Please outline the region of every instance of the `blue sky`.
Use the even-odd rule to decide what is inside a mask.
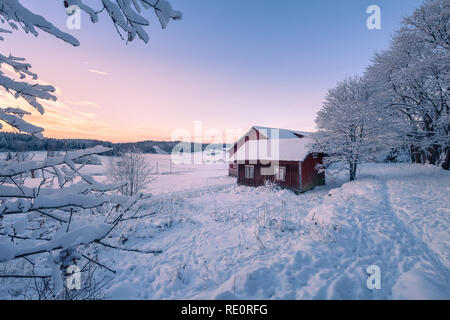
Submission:
[[[62,117],[57,117],[52,121],[41,120],[48,136],[108,138],[115,141],[151,139],[170,139],[172,131],[182,128],[192,131],[193,121],[201,119],[204,127],[222,130],[239,128],[246,129],[253,125],[290,128],[300,130],[313,130],[315,113],[319,110],[325,94],[339,80],[363,72],[375,52],[387,48],[392,35],[399,27],[401,19],[421,4],[422,0],[343,0],[339,1],[323,0],[310,1],[290,0],[171,0],[172,6],[183,12],[183,20],[170,23],[163,31],[151,12],[145,14],[151,21],[149,45],[136,41],[127,45],[121,41],[107,16],[102,15],[98,24],[92,24],[87,15],[82,15],[82,29],[69,31],[81,41],[81,47],[75,48],[42,33],[38,39],[19,31],[1,44],[3,53],[27,57],[42,80],[58,87],[59,104],[49,106],[49,112],[65,112],[67,117],[76,116],[67,126]],[[64,30],[66,17],[61,1],[47,0],[21,0],[39,13],[44,13],[49,20]],[[366,26],[368,5],[378,5],[381,9],[382,30],[368,30]]]

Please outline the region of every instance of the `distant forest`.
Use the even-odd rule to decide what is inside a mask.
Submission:
[[[135,149],[145,153],[171,153],[172,149],[180,142],[176,141],[174,142],[154,141],[150,140],[132,143],[113,143],[106,141],[87,139],[63,139],[47,138],[39,139],[31,135],[8,132],[0,132],[0,152],[14,152],[37,151],[56,151],[75,150],[88,148],[100,145],[113,148],[112,153],[116,154],[129,149]],[[225,148],[227,145],[217,145],[217,148]],[[203,151],[206,148],[207,144],[203,144],[201,147]],[[191,149],[193,152],[195,144],[191,143]]]

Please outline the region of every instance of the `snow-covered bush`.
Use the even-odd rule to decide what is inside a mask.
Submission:
[[[146,186],[154,180],[153,168],[146,160],[144,154],[135,149],[127,152],[124,152],[117,156],[110,158],[107,174],[112,181],[115,182],[125,181],[127,183],[120,189],[122,194],[132,196],[144,190]]]
[[[398,148],[394,148],[390,150],[383,160],[384,162],[389,163],[401,163],[410,162],[411,159],[409,150],[405,147],[400,147]]]

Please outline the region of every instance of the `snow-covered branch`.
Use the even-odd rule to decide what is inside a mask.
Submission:
[[[58,165],[70,163],[73,164],[73,160],[86,156],[111,151],[111,148],[100,146],[95,146],[97,147],[80,150],[73,151],[69,151],[63,156],[48,158],[42,161],[29,161],[25,163],[13,163],[6,166],[0,169],[0,177],[9,177],[19,175],[30,171],[43,169],[44,168],[57,166]]]
[[[141,14],[143,9],[153,9],[161,24],[162,28],[166,27],[170,20],[176,20],[181,19],[182,15],[179,11],[173,10],[168,0],[98,0],[96,4],[101,7],[98,11],[91,7],[93,0],[88,5],[80,0],[68,0],[62,1],[65,7],[78,6],[82,11],[86,12],[94,23],[99,20],[99,14],[105,10],[123,39],[124,38],[119,30],[126,33],[126,41],[133,41],[137,36],[145,42],[149,41],[149,34],[143,29],[151,23]],[[15,99],[22,98],[43,115],[45,109],[39,100],[56,100],[56,96],[52,94],[56,89],[52,86],[33,82],[38,79],[37,74],[31,72],[31,65],[25,62],[24,58],[15,57],[11,55],[7,56],[0,54],[0,86],[13,95]],[[40,30],[56,37],[75,46],[79,46],[79,41],[71,35],[59,29],[42,16],[31,11],[25,7],[17,0],[0,0],[0,21],[11,29],[0,28],[0,34],[6,34],[19,29],[19,25],[27,33],[38,36]],[[43,129],[29,123],[20,116],[11,114],[4,110],[0,115],[0,120],[10,125],[18,131],[35,135],[41,138]],[[6,73],[5,66],[17,74],[18,80]],[[32,82],[24,81],[26,78],[30,78]],[[0,36],[0,41],[6,40]]]
[[[62,261],[45,258],[46,254],[52,257],[54,253],[65,256],[66,260],[76,265],[81,258],[93,262],[83,252],[94,245],[113,249],[146,253],[159,253],[161,250],[145,250],[122,247],[114,244],[115,231],[124,221],[150,216],[146,214],[136,215],[140,208],[138,202],[145,197],[141,192],[130,197],[116,193],[127,184],[123,182],[108,184],[98,183],[93,177],[81,173],[80,168],[84,165],[77,165],[72,161],[87,156],[112,150],[101,146],[88,149],[68,152],[63,156],[48,158],[42,161],[20,161],[19,157],[0,161],[0,262],[13,261],[20,259],[32,259],[44,265],[50,263],[54,270],[64,270],[68,265]],[[52,271],[51,281],[56,297],[61,291],[61,273]],[[37,172],[40,172],[41,183],[35,187],[23,185],[23,177],[37,176]],[[94,259],[96,266],[108,267]],[[16,110],[8,110],[12,112],[21,112]],[[35,276],[34,272],[29,276]]]
[[[143,41],[147,43],[149,40],[149,35],[143,28],[149,26],[150,22],[141,14],[143,9],[153,9],[160,23],[162,28],[167,28],[166,27],[171,19],[178,20],[182,18],[182,13],[173,9],[167,0],[127,0],[123,1],[101,0],[102,9],[96,10],[79,0],[65,0],[65,6],[68,7],[75,5],[90,16],[92,22],[97,22],[99,19],[99,13],[105,10],[109,15],[117,30],[121,30],[126,33],[126,37],[127,41],[133,41],[137,35]]]
[[[38,36],[38,31],[35,29],[39,29],[75,46],[79,46],[79,41],[68,33],[63,32],[43,17],[32,12],[20,4],[19,0],[0,0],[0,15],[8,24],[12,29],[17,30],[19,25],[26,33],[30,33],[35,36]]]
[[[40,298],[56,298],[62,296],[64,271],[71,265],[80,265],[82,260],[87,260],[87,265],[92,263],[112,271],[108,267],[88,255],[86,251],[93,247],[102,247],[142,253],[160,253],[160,250],[142,250],[115,245],[116,229],[125,221],[151,216],[145,212],[138,216],[139,202],[145,196],[137,191],[150,181],[149,176],[133,176],[132,180],[123,182],[118,180],[111,184],[103,184],[81,170],[85,164],[77,165],[77,159],[109,151],[107,147],[97,146],[89,149],[68,152],[62,157],[47,157],[43,162],[21,157],[8,157],[0,162],[0,262],[18,267],[18,260],[24,260],[32,267],[28,275],[15,272],[0,275],[2,278],[39,279],[43,281],[43,288],[38,289]],[[98,10],[90,6],[96,3],[90,0],[88,5],[80,0],[61,1],[67,9],[75,5],[90,16],[92,22],[97,22],[102,12],[109,16],[120,35],[130,42],[137,37],[145,42],[150,40],[145,28],[151,23],[141,14],[144,9],[153,9],[163,28],[172,20],[181,19],[181,13],[172,9],[168,0],[97,0]],[[44,109],[41,100],[56,100],[54,86],[37,83],[38,78],[24,58],[0,54],[0,86],[17,99],[21,98],[43,115]],[[18,0],[0,0],[0,22],[4,25],[0,30],[0,41],[20,27],[27,33],[38,36],[40,31],[50,34],[74,46],[78,46],[79,42],[75,37],[57,28],[45,18],[24,7]],[[0,121],[9,125],[19,131],[41,137],[44,128],[29,123],[23,118],[31,113],[15,106],[0,106]],[[130,196],[119,194],[118,190],[123,190],[130,181],[133,185],[126,190],[132,190]],[[135,173],[142,173],[143,161],[137,163],[142,167]],[[41,273],[42,269],[47,269],[48,273]],[[90,290],[98,290],[95,285]]]

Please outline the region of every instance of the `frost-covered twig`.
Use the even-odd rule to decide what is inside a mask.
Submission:
[[[98,243],[106,247],[124,251],[141,253],[148,254],[158,254],[162,253],[162,250],[145,250],[129,248],[122,247],[116,246],[111,245],[101,241],[95,241]]]

